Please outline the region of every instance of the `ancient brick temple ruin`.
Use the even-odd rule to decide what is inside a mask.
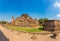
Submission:
[[[45,22],[44,27],[45,25],[44,30],[51,31],[60,31],[60,20],[49,20]]]
[[[38,27],[39,25],[38,21],[36,19],[32,19],[29,15],[28,17],[28,14],[22,14],[22,16],[21,17],[17,17],[15,20],[13,16],[12,19],[12,20],[11,24],[14,25],[22,27]]]

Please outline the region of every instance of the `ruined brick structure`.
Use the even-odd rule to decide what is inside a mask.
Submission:
[[[14,25],[22,27],[38,27],[39,25],[38,21],[35,19],[35,20],[28,16],[28,14],[22,14],[22,16],[21,17],[17,17],[15,20],[13,16],[12,19],[12,20],[11,24]]]
[[[60,20],[49,20],[45,22],[44,27],[45,25],[44,30],[51,31],[60,31]]]

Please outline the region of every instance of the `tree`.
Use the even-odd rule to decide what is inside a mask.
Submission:
[[[45,21],[49,20],[47,19],[49,18],[40,18],[38,21],[40,25],[44,25]]]
[[[3,24],[4,24],[8,23],[5,21],[0,21],[2,25]]]

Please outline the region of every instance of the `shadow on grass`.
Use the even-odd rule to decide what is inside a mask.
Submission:
[[[41,30],[44,30],[44,27],[40,27],[37,29]]]

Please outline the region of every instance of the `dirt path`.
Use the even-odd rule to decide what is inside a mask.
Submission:
[[[2,32],[0,29],[0,41],[9,41],[8,37],[7,39],[6,37]]]
[[[20,33],[16,31],[11,30],[3,27],[0,25],[0,41],[60,41],[60,33],[59,36],[58,35],[56,39],[51,38],[50,35],[39,35],[41,34],[35,35],[35,39],[32,38],[33,34],[25,33],[20,32]]]

